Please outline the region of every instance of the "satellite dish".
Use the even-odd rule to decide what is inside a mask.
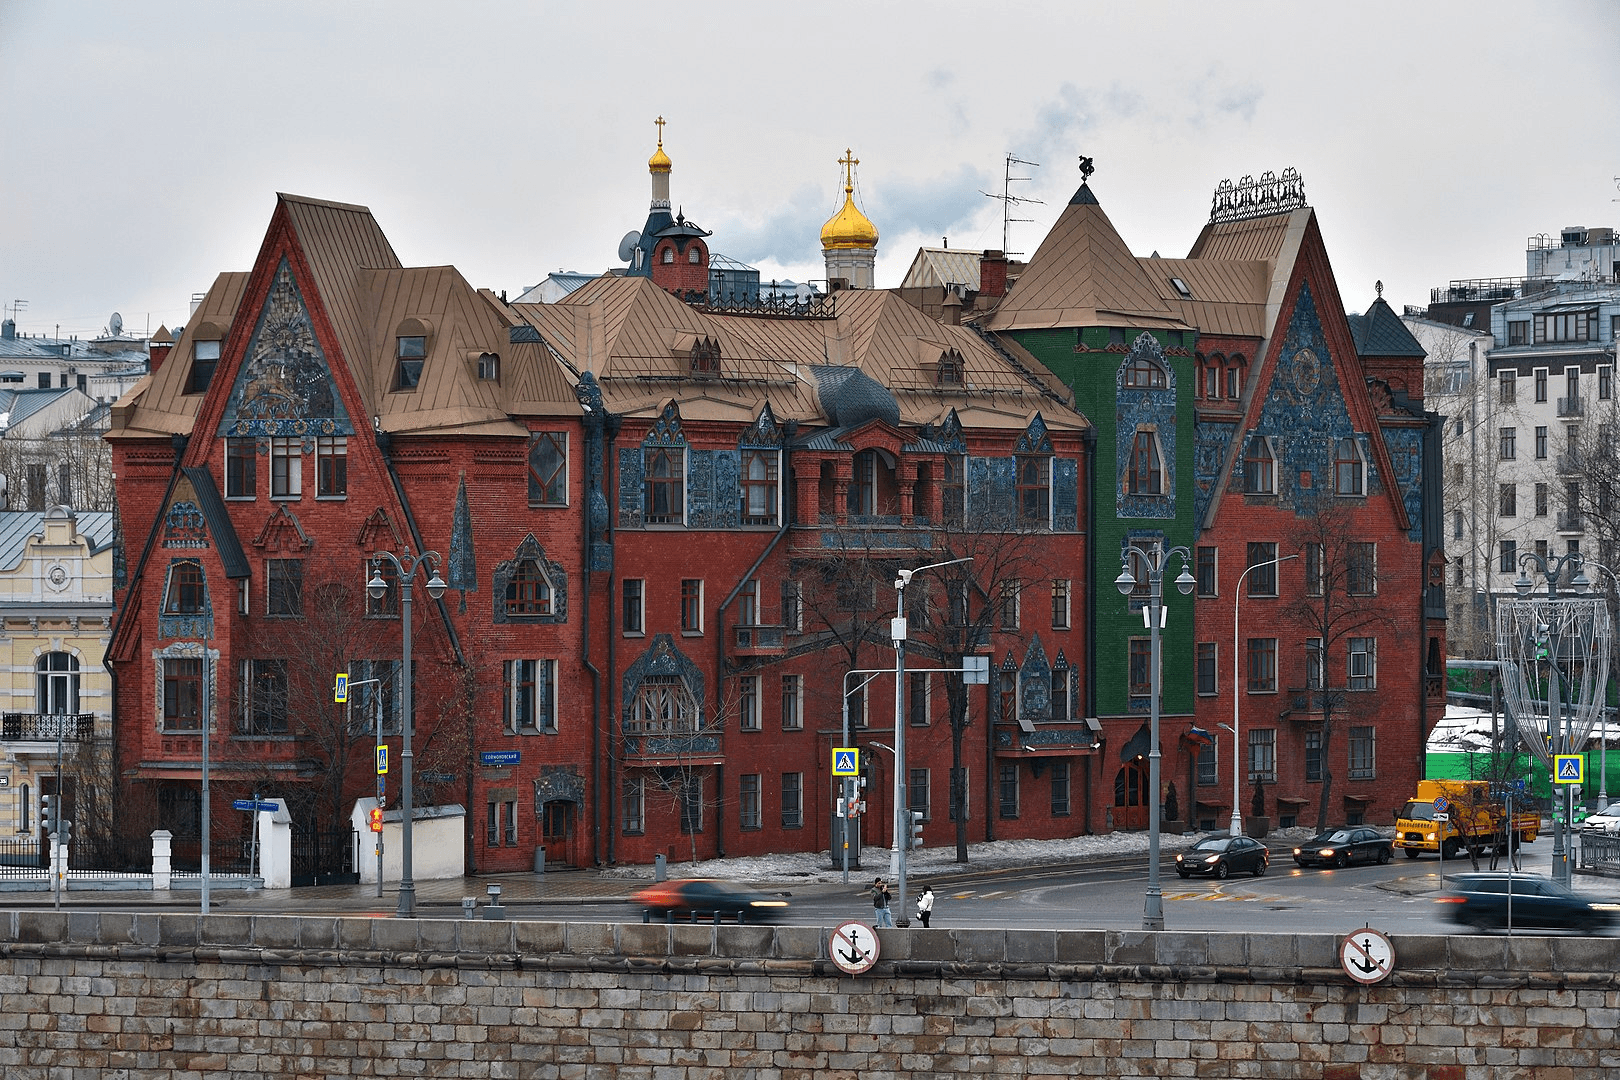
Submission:
[[[637,230],[632,230],[622,238],[618,248],[618,256],[621,261],[630,262],[636,249],[639,245],[642,236]]]
[[[112,314],[109,321],[110,336],[117,337],[121,334],[123,327],[123,320],[121,314],[115,311]]]

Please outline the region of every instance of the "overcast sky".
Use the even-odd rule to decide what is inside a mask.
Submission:
[[[645,221],[656,116],[665,116],[673,202],[712,235],[711,250],[759,267],[766,277],[823,278],[818,229],[842,202],[840,158],[849,146],[859,159],[857,200],[881,231],[876,284],[896,286],[919,245],[1002,246],[1001,192],[1006,153],[1028,160],[1012,192],[1045,202],[1018,207],[1007,248],[1031,253],[1079,182],[1077,155],[1095,158],[1094,192],[1133,252],[1185,256],[1221,179],[1297,167],[1319,219],[1346,305],[1363,310],[1380,278],[1397,310],[1453,278],[1523,275],[1525,238],[1573,224],[1620,226],[1620,2],[1175,3],[1070,0],[1022,3],[550,3],[479,0],[0,0],[0,213],[0,297],[26,333],[98,334],[116,309],[132,331],[185,322],[189,300],[223,271],[250,269],[280,191],[369,206],[406,265],[454,264],[475,285],[515,293],[559,269],[599,272],[615,264],[619,238]]]

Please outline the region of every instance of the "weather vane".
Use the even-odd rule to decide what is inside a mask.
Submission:
[[[1079,169],[1082,174],[1082,181],[1086,183],[1095,170],[1094,162],[1093,158],[1082,155],[1079,158]]]

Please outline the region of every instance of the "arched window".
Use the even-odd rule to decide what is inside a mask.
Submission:
[[[1124,385],[1133,388],[1164,388],[1167,384],[1166,374],[1163,368],[1147,355],[1137,355],[1126,368],[1124,375]]]
[[[1208,400],[1219,400],[1222,396],[1223,370],[1223,358],[1217,354],[1206,359],[1204,363],[1203,376],[1203,395]]]
[[[1245,362],[1242,356],[1234,355],[1226,365],[1227,397],[1235,401],[1242,397],[1245,375]]]
[[[1148,428],[1139,428],[1135,434],[1126,479],[1127,493],[1135,495],[1160,495],[1164,493],[1162,457],[1156,431]]]
[[[506,610],[508,615],[552,615],[552,592],[550,584],[538,563],[530,558],[520,562],[506,588]]]
[[[646,473],[644,514],[648,524],[681,524],[684,518],[683,452],[680,448],[656,447],[644,450]]]
[[[741,515],[743,525],[775,525],[777,520],[777,492],[778,452],[759,449],[743,450],[741,488]]]
[[[695,245],[688,250],[688,262],[692,265],[700,265],[701,261],[701,249]]]
[[[77,714],[80,710],[79,698],[80,680],[78,658],[67,652],[48,652],[39,657],[36,664],[37,708],[39,713],[56,715]]]
[[[1019,523],[1026,526],[1047,527],[1050,523],[1051,497],[1051,459],[1045,456],[1021,455],[1016,458],[1016,497]]]
[[[1250,438],[1246,447],[1244,463],[1245,492],[1251,494],[1276,494],[1276,463],[1275,452],[1269,437],[1255,435]]]
[[[666,246],[662,251],[661,262],[666,265],[674,264],[674,250],[672,246]]]

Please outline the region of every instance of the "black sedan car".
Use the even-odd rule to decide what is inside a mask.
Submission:
[[[1383,864],[1390,862],[1393,856],[1393,844],[1391,839],[1381,835],[1372,828],[1358,826],[1336,829],[1321,833],[1293,851],[1294,860],[1299,866],[1315,865],[1346,867],[1355,862],[1365,862]]]
[[[767,895],[754,889],[715,879],[689,879],[660,882],[635,894],[630,902],[642,908],[644,922],[660,915],[665,921],[688,919],[695,922],[700,918],[717,922],[729,917],[740,923],[777,921],[786,915],[788,900]]]
[[[1436,901],[1444,906],[1451,921],[1478,931],[1508,928],[1531,930],[1568,930],[1591,934],[1601,933],[1613,927],[1620,905],[1596,901],[1575,892],[1557,881],[1536,875],[1501,872],[1460,873],[1449,879],[1453,891]]]
[[[1194,874],[1209,875],[1223,880],[1235,872],[1247,872],[1259,877],[1266,872],[1269,862],[1269,853],[1266,847],[1250,837],[1216,835],[1206,837],[1198,841],[1190,848],[1176,855],[1176,871],[1184,879]]]

